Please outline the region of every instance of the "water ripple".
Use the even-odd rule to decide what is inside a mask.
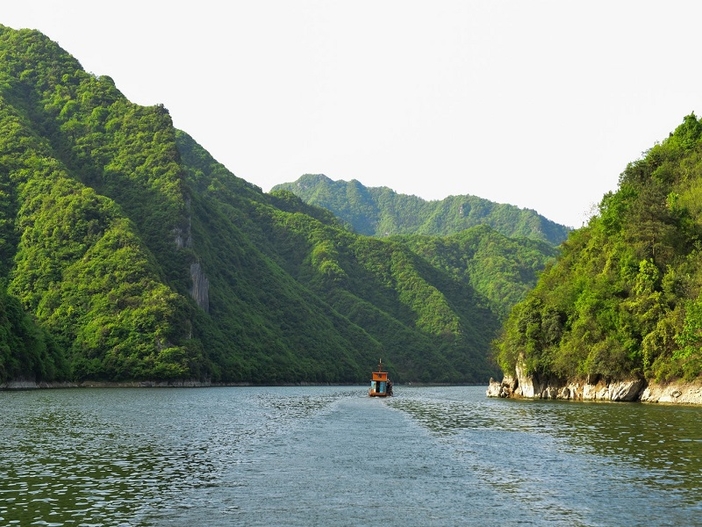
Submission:
[[[485,525],[503,523],[558,526],[661,525],[692,525],[702,512],[702,409],[653,406],[493,400],[484,398],[484,389],[471,387],[431,388],[397,387],[397,397],[384,400],[367,398],[364,388],[304,387],[296,388],[234,388],[186,390],[74,390],[3,393],[3,425],[0,429],[0,524],[100,526],[200,525],[215,517],[223,524],[268,525],[369,525],[382,516],[386,525]]]

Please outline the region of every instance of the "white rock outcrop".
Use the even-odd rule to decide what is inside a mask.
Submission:
[[[651,383],[644,389],[640,397],[641,402],[680,404],[702,405],[702,384],[694,383],[685,383],[680,382],[676,383],[669,383],[665,384]]]
[[[663,384],[659,383],[648,383],[643,379],[632,379],[607,382],[603,380],[593,381],[564,381],[552,378],[543,380],[537,375],[529,375],[522,360],[518,360],[514,376],[506,375],[501,382],[491,379],[486,393],[488,397],[541,399],[556,399],[580,401],[602,401],[623,402],[638,401],[656,403],[702,405],[702,381],[693,383],[677,382]]]
[[[564,384],[552,381],[544,383],[533,377],[524,375],[522,370],[515,378],[511,376],[505,376],[502,382],[491,379],[486,393],[487,397],[514,398],[547,399],[556,399],[578,401],[644,402],[651,403],[702,405],[702,383],[687,383],[679,382],[663,384],[652,383],[648,385],[644,379],[636,379],[611,382],[600,381],[594,384],[586,382],[572,381]]]

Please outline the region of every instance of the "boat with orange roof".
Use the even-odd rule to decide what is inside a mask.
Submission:
[[[372,397],[385,397],[393,395],[393,385],[391,381],[388,377],[388,371],[383,371],[382,360],[380,358],[377,370],[372,372],[371,383],[368,394]]]

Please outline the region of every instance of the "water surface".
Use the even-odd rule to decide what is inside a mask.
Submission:
[[[493,525],[502,524],[570,526],[697,525],[702,517],[702,408],[628,404],[578,403],[486,399],[483,387],[398,388],[393,399],[368,398],[363,387],[160,389],[86,389],[0,393],[3,422],[0,432],[0,525],[152,526],[255,525]]]

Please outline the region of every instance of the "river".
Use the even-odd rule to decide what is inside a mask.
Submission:
[[[487,399],[484,387],[396,387],[393,399],[368,398],[364,387],[258,387],[182,389],[77,389],[1,392],[2,420],[0,427],[0,525],[45,526],[196,526],[200,525],[285,526],[437,526],[513,524],[547,526],[689,526],[702,524],[702,408],[622,403],[584,403]]]

